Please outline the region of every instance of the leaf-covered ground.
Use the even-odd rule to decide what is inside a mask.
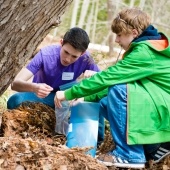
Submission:
[[[65,136],[59,136],[55,135],[54,129],[55,125],[55,115],[54,110],[45,105],[38,103],[25,103],[16,109],[3,112],[2,117],[2,126],[1,124],[2,133],[0,139],[0,169],[9,170],[74,170],[118,170],[118,168],[112,167],[107,167],[97,162],[97,160],[88,155],[84,154],[90,149],[88,148],[76,148],[68,149],[65,145],[66,140]],[[112,141],[109,131],[106,131],[105,139],[101,146],[97,149],[97,154],[106,153],[114,148],[114,144]],[[151,161],[144,170],[170,170],[170,158],[167,158],[160,163],[153,166]]]

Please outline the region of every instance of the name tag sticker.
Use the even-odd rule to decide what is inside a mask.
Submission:
[[[62,80],[72,80],[74,76],[74,72],[63,72],[62,75]]]

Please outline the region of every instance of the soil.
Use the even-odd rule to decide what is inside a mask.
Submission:
[[[86,147],[82,148],[78,147],[72,148],[67,148],[65,144],[66,142],[66,137],[63,135],[58,135],[54,133],[55,125],[55,115],[54,110],[47,106],[40,103],[32,103],[28,102],[22,104],[19,108],[12,110],[7,110],[3,112],[2,117],[0,144],[0,170],[66,170],[119,170],[119,168],[111,167],[107,167],[100,163],[94,158],[85,153],[91,148]],[[104,141],[97,150],[96,155],[106,153],[114,148],[115,146],[111,137],[109,129],[107,128]],[[158,164],[154,165],[151,160],[143,170],[170,170],[170,157],[168,157]]]

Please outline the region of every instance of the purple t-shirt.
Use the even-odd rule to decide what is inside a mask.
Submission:
[[[93,62],[89,62],[90,56],[88,52],[87,52],[80,57],[77,61],[72,64],[68,66],[63,66],[60,61],[60,54],[61,46],[59,45],[52,45],[43,48],[37,53],[27,66],[26,68],[31,71],[34,75],[33,82],[40,83],[45,83],[49,85],[54,88],[54,92],[55,91],[59,90],[59,86],[69,83],[76,80],[79,76],[87,70],[100,71],[97,65]]]

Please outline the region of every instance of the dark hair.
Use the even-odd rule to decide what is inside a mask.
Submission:
[[[76,27],[69,29],[65,34],[63,38],[63,45],[67,43],[68,43],[73,46],[76,50],[78,50],[82,52],[86,51],[90,42],[89,37],[86,32],[86,31],[83,30],[83,29]]]

